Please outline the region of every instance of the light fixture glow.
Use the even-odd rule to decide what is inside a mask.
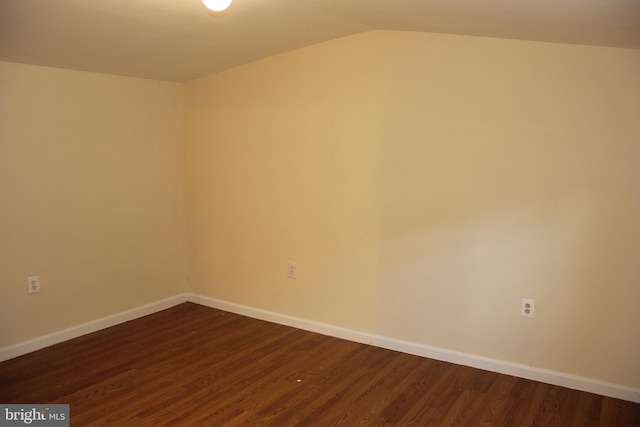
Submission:
[[[228,8],[232,1],[233,0],[202,0],[204,5],[209,9],[215,12],[219,12],[223,11]]]

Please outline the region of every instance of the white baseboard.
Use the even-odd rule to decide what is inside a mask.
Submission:
[[[60,331],[0,349],[0,362],[16,357],[68,340],[160,311],[187,301],[214,308],[250,317],[338,338],[443,361],[560,386],[625,400],[640,403],[640,389],[569,374],[445,349],[362,332],[259,309],[190,293],[185,293]]]
[[[202,305],[254,318],[347,340],[434,359],[527,379],[634,402],[640,403],[640,389],[545,369],[499,360],[391,338],[357,331],[259,309],[195,294],[188,294],[188,301]]]
[[[122,323],[166,309],[187,301],[188,294],[184,293],[179,295],[122,312],[63,330],[0,349],[0,361],[4,361],[65,341]]]

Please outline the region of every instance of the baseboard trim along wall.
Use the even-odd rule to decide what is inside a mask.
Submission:
[[[622,385],[604,382],[588,378],[480,356],[430,346],[357,331],[285,315],[195,294],[188,294],[188,301],[202,305],[254,318],[334,337],[387,349],[448,362],[527,379],[634,402],[640,403],[640,390]]]
[[[625,386],[520,364],[513,363],[391,338],[357,331],[255,308],[209,297],[189,293],[185,293],[159,301],[112,315],[14,345],[0,349],[0,362],[16,357],[65,341],[160,311],[187,301],[213,308],[261,320],[267,321],[342,339],[406,353],[499,373],[542,382],[634,402],[640,403],[640,390]]]
[[[184,293],[179,295],[168,298],[152,303],[118,313],[63,330],[0,349],[0,362],[7,360],[65,341],[135,319],[166,309],[187,301],[189,295]]]

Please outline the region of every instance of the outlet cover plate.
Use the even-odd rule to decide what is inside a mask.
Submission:
[[[31,294],[35,294],[40,293],[40,277],[38,276],[31,276],[27,278],[28,286],[28,293]]]
[[[535,300],[531,299],[523,298],[521,302],[521,316],[524,317],[530,318],[534,318],[535,314]]]
[[[297,263],[295,262],[288,262],[287,267],[287,277],[293,279],[297,279],[298,275],[297,267]]]

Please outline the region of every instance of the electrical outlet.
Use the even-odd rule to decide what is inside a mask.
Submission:
[[[521,316],[524,317],[533,318],[535,314],[535,301],[536,300],[523,298],[521,302]]]
[[[31,294],[35,294],[40,293],[40,280],[39,276],[31,276],[27,278],[28,286],[28,293]]]
[[[293,262],[288,262],[287,267],[287,277],[293,279],[297,279],[298,274],[297,269],[297,263]]]

